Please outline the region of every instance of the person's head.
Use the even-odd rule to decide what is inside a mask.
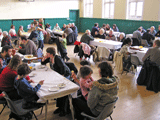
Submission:
[[[98,23],[95,23],[94,26],[97,27],[98,27]]]
[[[71,27],[71,23],[69,23],[68,25],[69,29]]]
[[[143,27],[142,26],[138,28],[138,31],[142,32]]]
[[[63,27],[66,28],[66,24],[63,24]]]
[[[91,63],[90,62],[86,60],[82,60],[80,63],[81,67],[86,65],[91,66]]]
[[[154,25],[153,27],[152,25],[150,29],[151,31],[152,33],[155,29]]]
[[[119,37],[121,41],[125,36],[125,33],[120,33]]]
[[[69,25],[66,25],[66,28],[70,28]]]
[[[21,76],[26,77],[30,72],[31,74],[31,69],[29,67],[26,63],[22,63],[24,64],[19,65],[17,71],[18,75]]]
[[[4,37],[8,36],[8,32],[7,31],[3,31],[3,37]]]
[[[12,53],[12,47],[7,45],[2,48],[2,53],[7,57],[11,57]]]
[[[38,21],[35,21],[33,22],[34,26],[38,26]]]
[[[99,31],[99,34],[102,35],[104,34],[104,29],[102,27]]]
[[[149,29],[147,29],[147,33],[150,33],[151,30]]]
[[[76,24],[72,23],[72,27],[76,26],[74,25]]]
[[[57,22],[56,25],[57,28],[59,26]]]
[[[91,33],[89,29],[88,29],[84,32],[87,33],[89,35],[91,35]]]
[[[106,24],[106,28],[110,28],[110,25],[108,24]]]
[[[117,28],[116,27],[116,24],[113,24],[113,29]]]
[[[160,32],[160,26],[159,24],[158,29]]]
[[[21,24],[19,27],[20,30],[23,30],[23,26]]]
[[[106,24],[104,24],[103,23],[102,28],[105,28],[106,26]]]
[[[42,23],[43,22],[43,18],[40,18],[39,21],[40,22]]]
[[[8,67],[9,67],[14,70],[17,70],[18,66],[20,65],[22,61],[20,56],[18,55],[14,55],[12,59],[10,61],[8,65]]]
[[[66,32],[65,34],[64,32],[62,35],[62,38],[66,38],[67,36]]]
[[[160,40],[158,39],[156,40],[154,40],[153,45],[153,47],[160,47]]]
[[[52,57],[55,56],[56,52],[55,48],[53,47],[48,47],[46,50],[47,53],[46,53],[48,57]]]
[[[109,30],[109,35],[113,35],[113,30]]]
[[[20,39],[23,44],[26,44],[27,43],[27,39],[26,36],[21,36]]]
[[[15,29],[15,26],[13,25],[11,25],[11,29]]]
[[[131,38],[127,38],[126,40],[126,44],[130,45],[128,46],[132,45],[132,41]]]
[[[111,64],[107,62],[103,62],[98,65],[99,71],[99,75],[102,77],[110,77],[111,78],[113,74],[113,72]]]
[[[93,72],[91,68],[88,66],[86,65],[80,68],[80,74],[83,79],[86,79],[90,77]]]

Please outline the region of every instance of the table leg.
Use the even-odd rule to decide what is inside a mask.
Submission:
[[[46,101],[45,110],[45,120],[47,120],[47,108],[48,100]]]
[[[74,112],[72,102],[72,96],[70,95],[68,95],[70,106],[71,113],[72,115],[72,119],[74,120]]]

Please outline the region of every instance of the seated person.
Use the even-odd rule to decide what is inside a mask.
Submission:
[[[138,27],[142,30],[141,33],[142,34],[144,34],[146,31],[142,26]]]
[[[3,31],[3,36],[1,44],[1,48],[2,47],[7,45],[12,46],[11,44],[11,40],[10,36],[9,36],[7,31]]]
[[[24,43],[24,48],[18,50],[21,54],[28,55],[26,54],[31,54],[35,56],[37,56],[37,48],[34,42],[28,39],[24,36],[22,36],[21,38],[20,36],[20,41],[23,45]]]
[[[119,38],[119,40],[117,41],[124,42],[125,38],[125,33],[121,32],[123,33],[120,33]]]
[[[102,27],[99,31],[98,38],[105,39],[106,37],[105,32],[103,28]]]
[[[13,38],[17,38],[16,31],[15,30],[15,26],[13,25],[11,25],[11,29],[9,31],[9,35]]]
[[[1,42],[3,38],[3,34],[1,28],[0,31],[0,48],[1,46]]]
[[[27,26],[28,32],[31,33],[32,29],[34,26],[34,22],[33,22]]]
[[[1,94],[4,90],[5,91],[11,100],[17,100],[22,98],[18,95],[16,88],[15,90],[14,86],[14,82],[15,78],[17,75],[17,69],[18,67],[21,63],[21,57],[17,55],[15,55],[10,61],[9,63],[4,69],[0,75],[0,92]]]
[[[97,23],[96,22],[92,28],[91,33],[91,34],[93,37],[97,37],[99,30],[98,26],[99,28],[99,24]]]
[[[23,25],[19,26],[18,34],[17,32],[18,37],[21,37],[23,32],[26,32],[23,30],[23,26],[21,26]]]
[[[65,30],[64,31],[65,34],[66,32],[67,36],[72,33],[73,33],[73,30],[68,26],[70,25],[67,25]]]
[[[124,57],[123,58],[123,69],[128,72],[129,72],[131,65],[132,65],[131,62],[130,54],[136,54],[136,52],[132,53],[128,51],[130,46],[131,46],[132,43],[130,38],[128,38],[125,40],[126,44],[124,45],[123,46],[120,51],[121,55],[122,53]]]
[[[158,31],[155,35],[155,37],[160,37],[160,24],[158,27]]]
[[[98,81],[94,81],[92,87],[92,89],[91,87],[88,94],[88,98],[87,101],[81,98],[77,98],[73,99],[73,105],[75,109],[76,119],[79,120],[83,120],[84,118],[85,117],[81,116],[81,112],[83,112],[89,115],[94,117],[99,115],[106,105],[107,104],[112,102],[116,100],[117,99],[118,87],[118,78],[114,76],[113,77],[113,73],[112,66],[107,62],[103,62],[98,65],[99,71],[99,76],[101,77]]]
[[[111,30],[110,29],[109,34],[106,35],[106,39],[108,40],[112,40],[116,41],[117,40],[114,34],[113,35],[113,30]]]
[[[68,27],[71,28],[71,23],[70,24],[69,22]]]
[[[106,31],[112,30],[111,29],[111,28],[109,24],[106,24]]]
[[[146,59],[148,59],[153,62],[154,62],[158,65],[160,66],[160,40],[158,39],[159,40],[155,40],[153,44],[153,47],[148,49],[148,50],[142,59],[143,63]]]
[[[32,31],[29,37],[28,38],[28,39],[33,41],[37,47],[38,45],[38,31],[37,33],[35,26],[34,28],[33,26]]]
[[[131,38],[136,38],[139,42],[140,44],[141,42],[142,37],[141,36],[142,28],[137,28],[139,29],[133,32],[133,37]]]
[[[103,30],[106,31],[106,24],[103,24],[101,28],[105,29]]]
[[[113,26],[112,30],[115,32],[119,32],[119,30],[117,26],[115,25],[117,24],[113,24]]]
[[[151,47],[153,44],[152,40],[156,39],[155,38],[150,32],[150,29],[147,29],[147,32],[144,33],[142,37],[142,39],[147,40],[148,43]]]
[[[0,67],[1,65],[0,70],[0,74],[4,68],[8,65],[12,55],[12,47],[10,46],[5,46],[2,48],[2,52],[0,54],[0,63],[1,63]]]
[[[63,24],[63,26],[61,30],[64,31],[66,28],[66,24]]]
[[[51,29],[51,26],[48,22],[45,26],[45,30],[48,29],[52,30]]]
[[[154,26],[151,26],[150,31],[150,33],[154,36],[156,36],[154,35],[158,32],[156,31]]]
[[[71,28],[73,31],[73,33],[75,33],[77,37],[78,35],[78,30],[74,23],[71,24]]]
[[[91,34],[90,30],[86,30],[85,34],[83,34],[80,40],[80,42],[81,42],[85,43],[89,45],[91,40],[92,42],[94,39],[92,35]]]
[[[56,30],[54,31],[59,30],[60,31],[61,30],[57,22],[56,25],[55,25],[53,30]]]
[[[34,82],[33,81],[29,81],[24,77],[28,76],[28,75],[31,71],[28,65],[23,63],[24,64],[19,65],[17,70],[18,76],[15,78],[14,85],[17,90],[18,94],[23,98],[24,102],[22,103],[22,107],[23,109],[27,109],[35,107],[41,107],[41,106],[45,104],[43,103],[37,103],[37,101],[39,98],[36,94],[37,92],[41,87],[42,84],[43,86],[44,80],[42,80],[34,87],[33,88],[30,84],[30,82]]]

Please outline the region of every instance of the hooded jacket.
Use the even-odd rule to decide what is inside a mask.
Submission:
[[[108,79],[103,77],[104,78],[99,79],[98,81],[94,81],[93,84],[93,86],[90,92],[89,93],[87,102],[88,106],[94,115],[98,116],[107,104],[112,102],[116,100],[117,99],[118,87],[117,77],[113,77]]]

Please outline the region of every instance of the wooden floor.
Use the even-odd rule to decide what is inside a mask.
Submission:
[[[136,79],[138,75],[141,68],[139,66],[138,70],[139,71],[135,74],[128,73],[127,75],[125,74],[122,75],[115,70],[114,73],[116,75],[120,78],[119,85],[119,89],[118,96],[119,98],[116,104],[116,107],[112,115],[112,118],[115,120],[160,120],[160,91],[159,93],[155,93],[151,91],[145,90],[147,89],[143,86],[138,86],[136,82]],[[48,120],[72,120],[71,115],[67,115],[64,117],[59,117],[58,115],[54,115],[53,112],[56,108],[54,99],[53,101],[49,101],[48,110]],[[79,65],[80,62],[79,57],[73,53],[74,45],[69,45],[71,46],[67,46],[67,48],[68,56],[71,58],[70,61],[75,63],[76,66],[79,70],[80,64]],[[90,59],[92,70],[93,68],[93,75],[92,75],[95,80],[98,80],[99,78],[98,74],[97,65],[98,63],[95,64],[92,60],[92,58]],[[5,108],[4,112],[0,115],[0,120],[7,120],[8,118],[9,112],[10,114],[9,108]],[[40,110],[35,111],[35,112],[38,117],[39,120],[44,120],[44,110],[41,116],[40,114],[39,116]],[[50,44],[45,44],[44,52],[45,54],[45,49],[50,46],[52,46],[56,47],[55,44],[49,45]],[[2,109],[2,105],[0,105],[0,110]],[[81,35],[80,33],[79,38]]]

